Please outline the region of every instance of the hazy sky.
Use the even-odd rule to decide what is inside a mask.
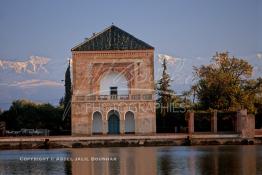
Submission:
[[[247,58],[255,67],[257,76],[262,76],[262,59],[259,55],[262,51],[262,1],[256,0],[198,0],[178,1],[174,0],[156,1],[149,0],[125,1],[121,0],[107,1],[94,1],[38,0],[0,0],[0,61],[0,104],[0,108],[7,108],[12,100],[18,98],[27,98],[39,101],[56,103],[63,94],[63,86],[60,80],[63,78],[67,60],[71,55],[70,49],[94,32],[99,32],[113,23],[117,26],[155,47],[156,63],[158,54],[167,54],[177,58],[176,69],[174,79],[184,79],[192,73],[192,65],[196,65],[209,63],[211,57],[218,51],[228,51],[233,55]],[[179,81],[174,81],[174,87],[180,89],[191,82]],[[26,64],[30,70],[24,70],[20,66]],[[17,65],[21,68],[20,72],[12,68]],[[16,64],[17,60],[23,63]],[[156,77],[160,74],[156,71]],[[32,58],[42,58],[40,60]]]

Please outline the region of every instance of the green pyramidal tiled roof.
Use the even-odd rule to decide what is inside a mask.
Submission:
[[[78,45],[71,49],[73,51],[92,51],[113,50],[137,50],[154,49],[153,47],[146,43],[136,38],[130,34],[117,27],[113,25],[110,26],[103,31],[99,33],[93,35],[93,36],[82,43]]]

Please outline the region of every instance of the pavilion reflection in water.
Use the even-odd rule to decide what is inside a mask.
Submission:
[[[75,149],[72,153],[71,157],[86,157],[91,159],[91,157],[116,157],[117,161],[72,161],[72,174],[81,174],[92,175],[101,174],[105,175],[118,174],[134,175],[143,174],[148,174],[153,175],[157,174],[157,157],[156,152],[154,148],[136,148],[131,147],[127,148],[111,148],[95,149],[97,148],[91,149]]]

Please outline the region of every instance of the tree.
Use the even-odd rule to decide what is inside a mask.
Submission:
[[[157,91],[158,97],[159,95],[158,101],[160,105],[161,111],[161,116],[165,116],[167,112],[169,105],[171,104],[173,91],[170,89],[170,85],[171,81],[169,74],[167,72],[167,63],[166,58],[163,58],[162,66],[163,68],[162,76],[158,82],[157,85]]]
[[[186,108],[184,109],[189,109],[193,107],[194,101],[194,95],[192,89],[188,90],[190,91],[182,91],[182,96],[180,98],[182,97],[180,104],[180,106]],[[191,102],[191,97],[193,94],[193,99]]]
[[[34,129],[48,129],[54,131],[58,131],[60,128],[62,121],[62,111],[61,107],[55,107],[50,104],[42,104],[34,103],[28,100],[17,100],[12,102],[12,104],[9,109],[2,114],[0,116],[0,120],[6,122],[6,128],[9,130],[19,130],[23,128]]]
[[[64,108],[63,119],[65,122],[65,127],[66,129],[70,129],[71,127],[71,99],[72,93],[71,86],[72,88],[71,81],[70,64],[70,59],[68,65],[66,72],[65,73],[65,94],[63,100]]]
[[[218,53],[212,58],[213,62],[209,65],[203,65],[199,68],[195,68],[195,74],[198,79],[196,86],[196,94],[200,103],[200,106],[205,109],[211,108],[216,109],[224,109],[228,110],[232,109],[234,110],[244,108],[246,108],[253,112],[254,108],[254,104],[252,103],[252,99],[255,95],[259,86],[261,85],[261,80],[251,80],[252,72],[253,68],[247,61],[233,57],[229,56],[228,52],[221,52],[223,53]]]
[[[59,100],[59,106],[64,107],[64,97],[61,97]]]

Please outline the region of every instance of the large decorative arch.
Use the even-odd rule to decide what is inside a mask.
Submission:
[[[132,77],[134,77],[134,67],[133,63],[123,63],[115,64],[117,63],[113,63],[111,64],[104,64],[98,69],[93,69],[92,75],[93,89],[97,92],[99,91],[100,87],[100,82],[103,77],[107,74],[111,72],[113,72],[121,74],[125,77],[128,82],[128,88],[130,92],[132,82],[134,81]]]
[[[93,77],[96,79],[93,79],[97,82],[101,82],[99,81],[107,74],[111,72],[120,73],[118,74],[123,74],[127,80],[131,80],[132,78],[132,74],[130,70],[123,71],[122,68],[103,68],[105,69],[100,69],[98,72],[96,77]]]

